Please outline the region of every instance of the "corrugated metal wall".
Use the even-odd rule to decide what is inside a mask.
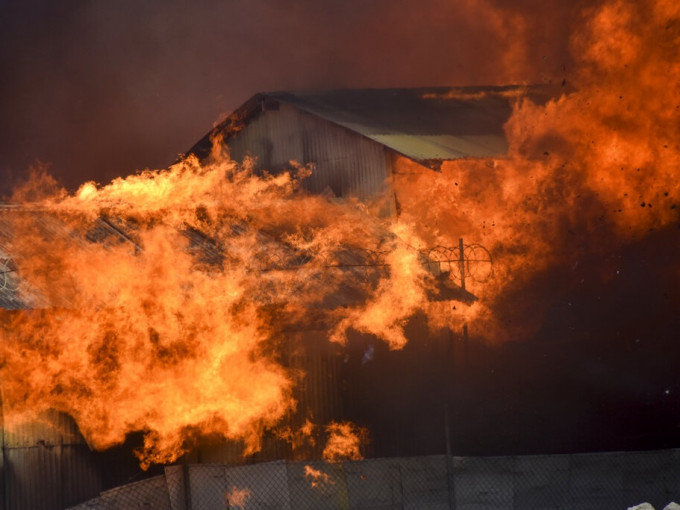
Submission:
[[[303,184],[311,193],[322,193],[329,187],[337,197],[356,197],[360,199],[368,199],[385,193],[390,172],[390,159],[384,146],[329,122],[285,104],[280,104],[278,109],[266,111],[251,121],[238,133],[229,140],[231,158],[240,162],[246,155],[257,156],[257,169],[276,172],[289,166],[290,161],[306,164],[311,163],[315,165],[315,171]]]
[[[61,509],[96,496],[102,489],[100,472],[92,453],[79,431],[73,419],[68,415],[55,411],[50,411],[41,414],[38,418],[16,426],[3,425],[2,474],[2,499],[0,503],[3,510],[51,509]]]
[[[314,330],[288,331],[283,341],[282,352],[282,362],[289,370],[296,383],[293,390],[293,397],[298,405],[281,424],[282,428],[288,426],[293,433],[298,433],[308,420],[314,424],[315,428],[310,438],[301,441],[293,447],[290,441],[278,437],[276,433],[269,433],[263,438],[261,448],[249,461],[268,461],[280,459],[321,458],[325,446],[324,427],[334,421],[342,421],[344,409],[343,381],[344,373],[344,350],[339,344],[328,342],[328,331]],[[187,456],[188,461],[200,463],[219,463],[238,465],[244,462],[243,445],[233,441],[215,441],[203,440],[197,449]]]
[[[447,330],[430,330],[425,315],[416,315],[410,319],[404,330],[409,341],[402,350],[392,350],[382,341],[374,337],[353,332],[348,335],[347,354],[344,372],[344,381],[345,415],[347,419],[367,428],[369,432],[369,443],[365,449],[367,456],[405,456],[442,453],[447,451],[447,436],[454,431],[447,424],[447,414],[455,411],[455,392],[454,377],[463,359],[457,359],[463,340],[460,333]]]
[[[297,410],[298,420],[302,422],[307,418],[317,423],[327,423],[339,419],[342,415],[341,371],[342,367],[342,348],[337,344],[328,342],[328,331],[301,331],[292,333],[297,348],[290,354],[289,367],[294,370],[303,371],[304,375],[297,387],[295,397],[298,404]]]

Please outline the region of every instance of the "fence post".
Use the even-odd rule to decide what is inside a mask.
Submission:
[[[184,486],[185,504],[185,510],[192,510],[191,485],[190,477],[190,473],[188,461],[185,456],[182,466],[183,475],[182,477]]]

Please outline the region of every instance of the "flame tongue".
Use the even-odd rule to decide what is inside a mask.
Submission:
[[[4,391],[6,408],[19,412],[50,406],[72,413],[90,444],[101,449],[121,441],[129,430],[151,430],[147,447],[155,462],[172,460],[180,450],[184,428],[195,426],[247,441],[251,449],[257,449],[257,436],[263,426],[274,424],[290,406],[290,381],[284,370],[261,353],[261,345],[269,332],[252,305],[243,302],[243,285],[231,275],[221,273],[208,275],[191,268],[190,257],[182,252],[180,239],[163,228],[141,234],[145,250],[137,256],[129,254],[129,247],[109,250],[86,247],[83,253],[72,250],[63,275],[72,284],[64,293],[70,307],[18,313],[4,332]]]

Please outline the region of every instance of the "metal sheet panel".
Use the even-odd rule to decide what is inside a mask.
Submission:
[[[188,466],[184,465],[173,465],[171,466],[165,466],[165,476],[172,510],[187,510],[187,496],[186,488],[185,471],[188,473]]]
[[[208,156],[212,134],[221,133],[229,145],[231,157],[239,162],[248,154],[258,157],[257,168],[276,172],[289,165],[290,161],[316,164],[316,171],[304,183],[311,192],[325,194],[328,189],[340,197],[355,196],[363,200],[386,191],[386,181],[390,173],[390,164],[385,162],[386,151],[392,151],[428,165],[438,161],[470,157],[500,157],[507,153],[508,147],[504,127],[519,97],[527,97],[540,104],[555,95],[555,91],[544,87],[509,87],[492,87],[339,90],[294,92],[273,92],[257,94],[188,151],[202,158]]]
[[[342,372],[343,366],[342,349],[338,344],[328,341],[328,331],[311,330],[288,333],[288,365],[291,370],[301,376],[299,383],[295,387],[293,397],[297,403],[296,409],[291,418],[292,430],[298,430],[309,420],[319,427],[313,433],[313,441],[302,441],[293,452],[294,458],[321,458],[325,444],[322,438],[323,427],[334,421],[341,421],[343,417],[343,393]]]
[[[418,509],[422,508],[435,509],[449,509],[451,502],[449,495],[449,484],[447,462],[445,456],[429,456],[409,459],[400,459],[400,469],[403,494],[403,509]]]
[[[418,160],[438,159],[449,160],[472,157],[485,157],[500,156],[506,154],[508,150],[508,143],[504,136],[498,135],[474,135],[462,136],[440,135],[421,135],[415,136],[404,134],[377,134],[369,137],[400,153]]]
[[[286,464],[284,461],[278,461],[227,468],[226,473],[226,478],[228,490],[227,502],[231,502],[229,508],[255,509],[266,508],[286,510],[291,510]]]
[[[95,498],[90,500],[89,500],[80,504],[67,508],[67,510],[110,510],[110,508],[105,501],[100,498]]]
[[[219,464],[203,464],[189,466],[190,493],[191,510],[207,510],[215,508],[226,508],[226,495],[229,489],[226,478],[226,466]]]
[[[62,446],[61,451],[62,481],[62,507],[70,506],[87,500],[98,494],[102,489],[101,471],[93,452],[85,445]]]
[[[349,505],[350,499],[348,493],[348,486],[343,463],[330,464],[323,462],[313,461],[311,462],[304,462],[288,463],[288,491],[290,495],[290,508],[303,510],[328,509],[338,509],[356,508]],[[307,467],[320,472],[321,478],[314,479],[308,475]]]
[[[21,510],[33,508],[42,508],[47,510],[64,508],[61,504],[61,484],[62,476],[61,447],[36,447],[34,448],[13,448],[5,450],[5,478],[6,500],[5,510]]]
[[[500,509],[513,508],[514,486],[514,469],[515,457],[455,457],[453,460],[455,488],[455,502],[456,508],[474,508],[476,504],[477,508]]]
[[[273,100],[290,105],[376,141],[414,160],[455,159],[466,157],[496,157],[504,155],[508,150],[503,127],[510,116],[515,102],[521,97],[528,97],[537,102],[544,102],[555,94],[554,90],[541,86],[529,87],[506,86],[496,87],[335,90],[326,91],[276,92],[266,93],[255,96],[264,104]]]
[[[249,155],[257,157],[257,169],[277,172],[290,166],[291,161],[314,165],[313,174],[302,182],[311,193],[324,193],[330,189],[337,198],[352,196],[365,199],[385,191],[388,172],[383,146],[349,130],[287,105],[282,105],[278,110],[267,111],[254,119],[229,141],[231,157],[239,162]]]
[[[112,489],[101,493],[101,499],[105,504],[107,509],[116,510],[125,510],[135,508],[147,508],[155,510],[171,510],[169,495],[167,486],[165,476],[161,475]]]
[[[85,446],[39,446],[31,448],[8,448],[4,450],[5,468],[5,510],[21,510],[37,508],[44,509],[60,509],[77,504],[97,495],[101,489],[101,481],[91,453]]]
[[[187,465],[190,474],[191,510],[227,508],[228,495],[237,495],[240,489],[244,498],[233,498],[231,508],[283,508],[306,509],[329,508],[415,509],[432,508],[575,508],[612,509],[629,508],[646,500],[656,508],[678,500],[679,479],[677,463],[678,449],[655,452],[624,452],[547,456],[488,457],[445,457],[440,455],[366,460],[331,464],[317,461],[301,462],[270,462],[230,468],[222,465]],[[163,480],[171,482],[167,475],[119,487],[77,507],[81,509],[144,508],[166,508],[164,496],[154,500],[154,495],[164,495]],[[182,468],[177,466],[176,484],[181,482]],[[49,508],[44,505],[24,508]]]
[[[570,459],[568,455],[553,455],[551,456],[520,456],[516,458],[514,474],[514,496],[513,500],[517,508],[542,508],[546,502],[551,502],[555,508],[569,508],[569,484],[570,476],[569,469]]]
[[[73,418],[67,414],[53,410],[49,410],[40,414],[35,418],[28,421],[11,424],[5,423],[4,432],[4,443],[6,448],[12,448],[42,446],[49,447],[63,445],[82,445],[86,443]]]
[[[400,459],[367,459],[359,462],[345,462],[343,466],[346,477],[350,508],[362,508],[381,509],[404,508],[402,478],[400,467]]]

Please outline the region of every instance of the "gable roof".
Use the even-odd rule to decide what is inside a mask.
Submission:
[[[256,94],[188,151],[202,157],[209,151],[211,135],[216,132],[224,133],[226,140],[239,131],[254,117],[268,110],[276,110],[281,103],[289,105],[362,135],[416,161],[449,160],[471,157],[498,157],[507,154],[508,146],[503,127],[511,114],[514,103],[521,97],[528,97],[537,102],[544,102],[552,95],[546,87],[503,86],[499,87],[440,87],[401,89],[369,89],[290,92],[282,91]]]

